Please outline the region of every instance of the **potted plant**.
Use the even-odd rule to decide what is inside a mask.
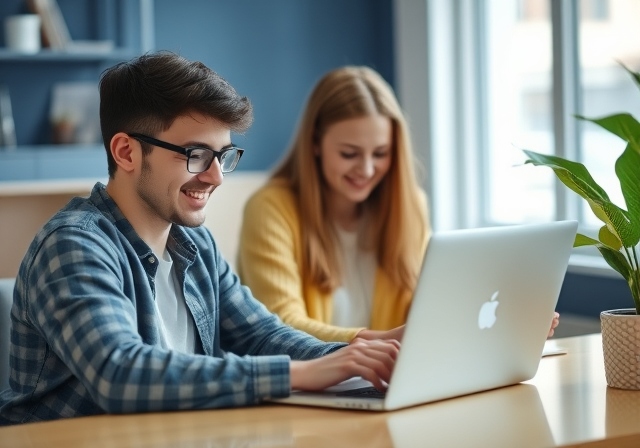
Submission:
[[[634,304],[634,308],[601,312],[601,325],[606,378],[608,386],[625,389],[640,389],[640,261],[636,248],[640,240],[640,123],[629,113],[619,113],[601,118],[576,117],[596,124],[619,137],[628,144],[615,163],[615,170],[626,205],[626,210],[613,203],[605,191],[597,184],[583,164],[558,157],[524,150],[528,158],[525,163],[551,168],[562,183],[585,199],[595,215],[603,224],[595,239],[578,233],[573,246],[595,246],[607,263],[625,279],[628,284]],[[632,77],[635,83],[640,87],[640,74],[620,64]]]

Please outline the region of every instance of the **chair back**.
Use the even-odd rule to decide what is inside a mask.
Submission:
[[[237,253],[239,244],[239,236],[243,217],[244,205],[251,195],[267,181],[269,172],[263,171],[237,171],[225,177],[224,182],[216,189],[208,203],[204,226],[210,230],[227,262],[235,269]]]
[[[1,278],[0,281],[0,391],[9,388],[9,361],[10,331],[11,325],[10,318],[10,314],[13,301],[13,291],[15,283],[15,278]]]

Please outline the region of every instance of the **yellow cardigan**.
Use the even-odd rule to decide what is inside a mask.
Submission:
[[[242,282],[251,289],[254,296],[286,323],[325,341],[351,341],[362,328],[345,328],[332,325],[333,296],[319,291],[302,272],[302,244],[300,218],[294,195],[287,186],[276,184],[268,184],[260,189],[250,198],[245,206],[237,260],[238,272]],[[405,323],[412,295],[395,285],[382,270],[377,269],[370,327],[374,330],[389,330]],[[423,243],[423,251],[426,246],[426,239]]]

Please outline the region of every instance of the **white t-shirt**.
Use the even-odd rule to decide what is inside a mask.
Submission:
[[[183,293],[176,275],[172,260],[169,253],[165,250],[162,258],[159,262],[155,280],[156,298],[155,302],[161,336],[161,345],[166,348],[186,353],[195,353],[196,349],[195,326],[193,319],[187,308]]]
[[[369,327],[370,323],[377,264],[374,252],[365,252],[357,246],[358,233],[338,229],[339,248],[342,259],[342,265],[344,269],[342,285],[334,291],[333,298],[334,298],[332,324],[343,327]]]

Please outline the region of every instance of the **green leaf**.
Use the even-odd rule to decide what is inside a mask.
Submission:
[[[601,242],[605,245],[612,249],[617,250],[621,250],[622,244],[615,234],[612,233],[606,225],[601,227],[598,237]]]
[[[640,234],[640,153],[635,151],[628,145],[616,162],[615,167],[615,171],[620,183],[623,196],[628,210],[628,214],[630,221],[636,232]]]
[[[608,230],[616,236],[621,242],[624,247],[634,247],[640,240],[640,230],[638,226],[632,222],[628,212],[620,208],[616,205],[610,202],[599,202],[586,199],[588,204],[596,216],[607,226]]]
[[[555,156],[542,154],[527,150],[523,150],[529,159],[524,162],[539,166],[546,166],[552,168],[559,180],[569,188],[585,199],[597,218],[601,220],[625,247],[635,246],[640,240],[640,230],[630,222],[628,213],[611,202],[607,194],[596,182],[583,164],[571,161]]]
[[[629,262],[621,252],[612,249],[602,245],[597,246],[597,247],[606,262],[616,271],[621,274],[630,286],[633,281],[634,272]]]
[[[589,121],[598,125],[629,143],[635,151],[640,152],[640,124],[630,113],[621,113],[599,118],[588,118],[580,115],[576,115],[577,118],[584,120]]]
[[[541,154],[525,149],[523,151],[529,158],[524,164],[530,163],[537,166],[546,166],[552,168],[561,181],[568,187],[583,197],[609,201],[607,193],[597,184],[583,164],[567,160],[557,156]]]
[[[590,246],[595,246],[601,244],[600,241],[591,238],[579,233],[577,233],[574,242],[573,247]]]

